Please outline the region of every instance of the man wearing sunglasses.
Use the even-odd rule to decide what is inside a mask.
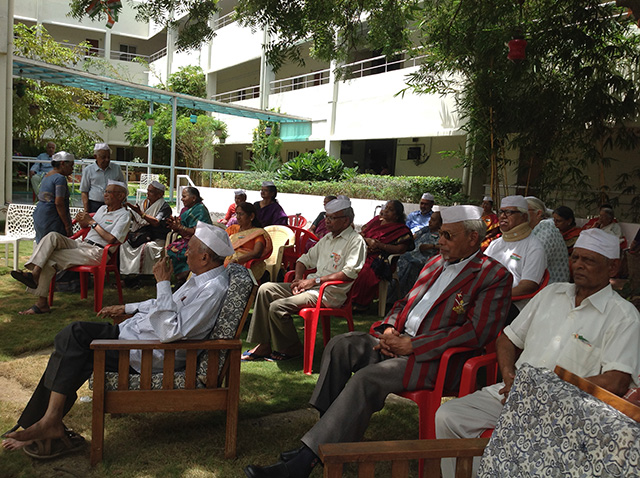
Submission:
[[[495,259],[505,266],[513,276],[513,282],[512,297],[529,294],[537,290],[547,267],[546,255],[542,244],[532,232],[529,222],[527,200],[521,195],[503,197],[498,213],[499,223],[502,236],[494,241],[487,247],[485,254]],[[514,319],[527,302],[523,300],[512,304],[507,321],[508,324]]]
[[[328,344],[323,354],[319,378],[309,403],[320,411],[320,419],[302,438],[303,447],[281,454],[281,461],[269,467],[250,465],[244,469],[248,478],[307,477],[318,460],[318,446],[323,443],[355,442],[362,439],[372,414],[381,409],[388,394],[434,387],[441,354],[450,347],[465,346],[480,348],[495,339],[502,328],[509,308],[512,277],[498,261],[483,255],[480,248],[486,228],[481,216],[481,209],[474,206],[441,207],[442,225],[439,238],[440,254],[432,259],[421,272],[416,283],[407,296],[395,303],[388,316],[375,327],[376,336],[363,332],[352,332],[334,337]],[[461,361],[451,375],[459,378],[463,365]],[[456,384],[448,383],[447,388]]]

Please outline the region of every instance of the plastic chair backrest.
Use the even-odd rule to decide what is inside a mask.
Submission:
[[[287,216],[288,218],[288,225],[302,228],[307,224],[307,220],[299,213],[298,214]]]
[[[35,231],[33,219],[33,213],[36,206],[11,203],[8,206],[6,218],[5,230],[7,236],[16,237],[21,237],[26,239],[31,238],[35,238]]]
[[[288,244],[293,244],[295,239],[295,234],[288,226],[271,225],[264,228],[271,237],[273,247],[273,251],[270,257],[265,260],[266,267],[270,274],[272,281],[275,281],[277,272],[280,268],[282,261],[284,246]]]

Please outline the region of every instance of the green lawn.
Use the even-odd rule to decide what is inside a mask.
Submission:
[[[274,462],[279,452],[299,446],[299,438],[317,421],[317,414],[309,410],[307,402],[318,375],[307,376],[302,373],[302,357],[283,363],[256,362],[242,364],[240,416],[237,459],[224,460],[224,416],[222,412],[126,415],[106,418],[106,425],[104,461],[94,469],[89,469],[89,451],[47,462],[36,462],[20,452],[0,451],[0,474],[3,478],[24,477],[112,477],[243,477],[242,468],[250,463],[269,464]],[[4,265],[4,250],[0,258],[0,430],[4,431],[12,426],[40,377],[55,335],[65,325],[76,320],[98,320],[93,311],[92,290],[87,301],[81,301],[78,293],[56,293],[52,313],[36,316],[21,316],[16,313],[32,305],[32,297],[9,275],[10,269]],[[417,407],[411,403],[393,402],[372,418],[365,440],[416,439],[418,434]],[[90,440],[91,431],[91,403],[78,401],[64,422]],[[150,285],[137,291],[125,289],[125,302],[145,300],[155,293],[154,286]],[[377,317],[370,315],[356,315],[355,322],[356,330],[367,330]],[[116,291],[107,285],[104,301],[105,305],[118,303]],[[22,266],[31,252],[31,242],[21,242],[20,253]],[[318,370],[323,344],[319,331],[313,369]],[[335,320],[333,334],[346,332],[346,324],[341,320]],[[79,396],[91,396],[86,384],[79,392]],[[323,474],[319,466],[311,476],[318,478]],[[379,476],[389,476],[389,468],[380,470]],[[302,321],[297,317],[296,322],[302,338]],[[418,476],[415,463],[412,476]],[[356,476],[355,471],[350,470],[348,476]],[[17,385],[19,393],[11,393]]]

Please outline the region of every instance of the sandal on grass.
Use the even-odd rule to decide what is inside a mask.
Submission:
[[[29,288],[33,289],[37,289],[37,284],[33,278],[33,274],[24,272],[25,271],[19,271],[15,270],[11,272],[11,276],[16,280],[20,282]]]
[[[84,447],[85,443],[85,439],[80,435],[74,432],[70,431],[60,438],[37,440],[23,448],[25,454],[36,459],[49,459],[54,458],[77,451]]]
[[[266,355],[260,355],[250,351],[251,350],[248,350],[241,354],[241,361],[247,362],[250,361],[257,361],[266,359],[270,356]]]
[[[51,310],[44,310],[40,309],[37,305],[34,304],[33,306],[28,309],[27,310],[18,312],[21,315],[34,315],[47,314],[51,312]]]
[[[291,355],[277,351],[273,351],[270,355],[269,357],[265,358],[265,360],[274,362],[285,361],[289,360],[294,359],[300,356],[302,354],[295,355]]]

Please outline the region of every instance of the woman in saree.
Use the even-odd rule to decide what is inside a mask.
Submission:
[[[391,280],[391,267],[387,260],[389,254],[402,254],[414,248],[414,240],[410,230],[405,224],[404,208],[401,202],[397,200],[392,200],[387,202],[380,212],[379,216],[375,217],[362,228],[361,234],[364,238],[367,245],[367,257],[363,268],[354,282],[352,299],[355,310],[366,310],[377,295],[379,280]]]
[[[263,227],[271,225],[288,225],[288,219],[286,214],[276,199],[277,193],[277,189],[273,182],[269,181],[263,181],[260,192],[261,194],[262,200],[254,203],[256,210],[256,217]]]
[[[493,201],[491,197],[485,196],[482,202],[482,207],[483,211],[482,218],[485,223],[486,229],[486,233],[485,238],[481,244],[481,249],[484,251],[493,240],[501,236],[498,217],[493,210]]]
[[[265,259],[271,255],[273,249],[271,239],[269,235],[261,226],[256,217],[256,210],[254,205],[250,203],[244,202],[237,205],[236,210],[236,214],[237,224],[229,226],[226,230],[230,238],[235,253],[225,259],[225,266],[231,263],[245,264],[249,261],[254,260],[250,268],[256,279],[260,280],[266,270]]]
[[[190,272],[186,260],[186,251],[189,240],[194,235],[197,222],[200,221],[210,224],[212,223],[209,211],[203,203],[198,189],[194,187],[185,187],[182,192],[181,198],[184,206],[181,211],[179,217],[168,217],[166,220],[167,225],[171,230],[180,234],[180,238],[167,246],[168,255],[172,260],[178,288],[185,282]]]
[[[561,232],[566,245],[567,246],[568,254],[571,255],[574,246],[582,229],[577,227],[573,210],[566,206],[559,206],[553,213],[554,224]]]
[[[51,161],[53,169],[45,175],[40,184],[40,189],[38,195],[38,202],[33,214],[34,226],[36,233],[35,241],[39,242],[48,232],[57,232],[68,237],[72,235],[72,222],[70,217],[69,202],[70,196],[67,177],[73,172],[74,162],[74,154],[61,151],[54,154]]]

